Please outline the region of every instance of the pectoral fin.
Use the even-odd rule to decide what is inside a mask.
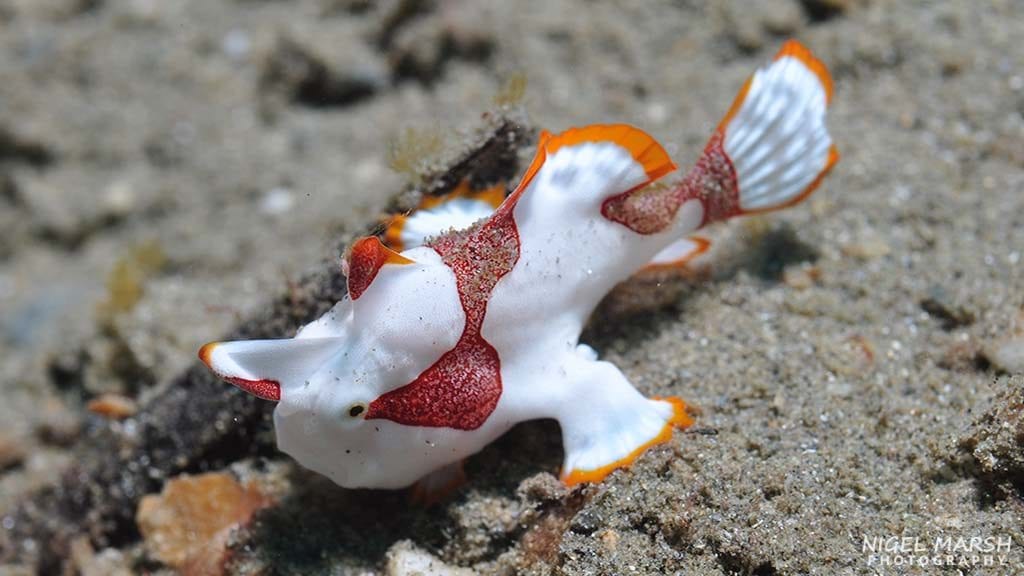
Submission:
[[[696,257],[706,252],[710,247],[710,241],[702,237],[695,236],[677,240],[663,249],[651,259],[651,261],[640,272],[670,269],[679,269],[683,268]]]
[[[676,398],[649,399],[640,394],[617,368],[608,362],[588,360],[585,355],[568,362],[566,369],[570,376],[565,385],[575,400],[560,409],[556,416],[562,429],[565,457],[561,477],[566,485],[600,481],[614,470],[627,467],[648,449],[671,439],[674,429],[687,427],[693,422],[683,401]]]

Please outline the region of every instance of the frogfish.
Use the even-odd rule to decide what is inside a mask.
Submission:
[[[534,159],[509,195],[495,190],[473,193],[464,187],[397,218],[383,234],[355,240],[342,260],[348,295],[292,338],[208,343],[198,354],[217,377],[276,405],[273,418],[278,447],[304,466],[350,488],[403,488],[414,484],[430,495],[460,480],[461,462],[522,421],[557,419],[565,451],[560,477],[567,485],[599,481],[693,421],[682,399],[644,397],[620,370],[578,339],[589,317],[609,290],[646,267],[684,263],[707,248],[707,242],[692,234],[713,222],[787,208],[807,198],[839,159],[824,120],[834,87],[826,67],[801,44],[790,39],[774,58],[746,81],[693,167],[680,176],[664,147],[642,130],[626,124],[600,124],[541,134]]]

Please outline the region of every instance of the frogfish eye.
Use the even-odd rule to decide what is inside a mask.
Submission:
[[[353,418],[356,418],[362,415],[366,410],[366,404],[362,403],[357,403],[350,406],[348,410],[348,415]]]

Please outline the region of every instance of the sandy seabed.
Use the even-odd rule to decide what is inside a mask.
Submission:
[[[1024,45],[1024,7],[1017,1],[784,0],[691,2],[363,0],[0,0],[0,559],[0,574],[468,574],[1018,574],[1024,572]],[[624,288],[595,318],[584,337],[648,395],[679,395],[701,409],[695,426],[598,485],[567,491],[555,480],[561,455],[558,426],[548,422],[524,424],[466,463],[470,481],[453,499],[428,509],[412,506],[403,493],[342,490],[294,465],[274,449],[268,407],[212,380],[194,360],[197,347],[222,335],[284,336],[328,306],[345,288],[335,263],[346,242],[372,227],[383,210],[453,185],[456,178],[512,179],[531,152],[536,129],[628,121],[653,134],[683,167],[693,161],[744,79],[788,37],[798,37],[831,67],[837,85],[828,123],[843,159],[811,200],[789,211],[711,229],[714,246],[690,276]],[[212,492],[225,507],[210,509],[201,499]]]

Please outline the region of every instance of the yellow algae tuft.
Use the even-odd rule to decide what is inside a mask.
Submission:
[[[107,298],[98,305],[98,312],[102,323],[109,323],[115,315],[130,312],[143,297],[145,281],[164,267],[167,260],[165,252],[157,240],[149,240],[134,247],[116,262],[107,277]]]
[[[512,73],[505,79],[502,85],[494,96],[493,101],[496,106],[503,107],[509,107],[517,105],[523,101],[528,83],[526,73],[520,70]]]
[[[427,172],[430,165],[438,160],[445,148],[446,142],[445,134],[439,126],[419,129],[408,127],[402,132],[390,143],[387,154],[388,163],[395,171],[405,175],[415,184],[419,183]]]

